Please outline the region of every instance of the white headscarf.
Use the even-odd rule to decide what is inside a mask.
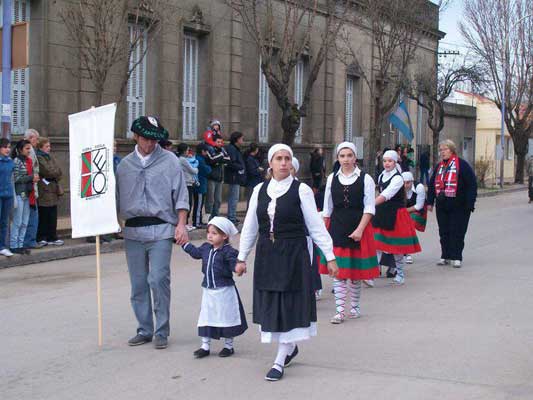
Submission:
[[[297,158],[293,156],[292,159],[292,164],[296,174],[297,173],[298,173],[300,166],[299,162]]]
[[[281,144],[276,144],[272,146],[271,147],[268,152],[268,160],[270,163],[275,153],[279,151],[284,150],[288,151],[291,156],[292,159],[293,155],[293,152],[291,148],[288,145],[279,143]]]
[[[392,150],[387,150],[383,155],[383,159],[388,158],[392,159],[393,161],[398,162],[398,155],[396,151]]]
[[[345,142],[347,141],[343,142],[338,145],[337,144],[336,152],[336,156],[338,156],[339,152],[343,149],[347,148],[352,150],[355,156],[356,154],[357,156],[357,150],[355,144],[351,142]]]
[[[208,222],[208,225],[213,225],[220,229],[223,232],[230,237],[235,235],[238,234],[238,231],[234,224],[231,221],[224,217],[217,216],[213,218]]]
[[[414,177],[412,173],[410,172],[403,172],[402,175],[402,179],[403,177],[404,181],[414,181]]]

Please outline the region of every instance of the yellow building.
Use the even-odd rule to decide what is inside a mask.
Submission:
[[[476,164],[480,161],[489,161],[489,166],[486,176],[486,185],[498,183],[500,175],[500,165],[499,158],[501,134],[501,112],[493,101],[483,96],[462,91],[456,90],[453,95],[448,101],[457,103],[470,105],[476,107],[477,111],[477,117],[475,147],[475,156]],[[504,176],[505,182],[513,182],[515,173],[515,159],[513,142],[506,128],[505,129],[504,170]]]

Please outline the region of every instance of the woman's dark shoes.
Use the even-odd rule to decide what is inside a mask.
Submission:
[[[233,348],[231,349],[225,347],[219,352],[218,356],[224,358],[232,356],[234,354],[234,350]]]
[[[31,250],[28,248],[22,248],[21,251],[22,249],[22,253],[20,254],[29,255],[31,254]]]
[[[293,350],[292,354],[286,356],[284,364],[284,367],[288,367],[291,363],[294,358],[298,355],[299,349],[298,351],[298,346],[296,345],[294,350]]]
[[[265,377],[265,380],[270,381],[278,381],[282,378],[284,373],[283,368],[283,366],[276,364],[270,369],[270,370]]]
[[[200,359],[206,357],[210,355],[210,351],[209,350],[205,350],[202,348],[201,348],[193,352],[194,357]]]
[[[22,248],[11,248],[11,252],[14,254],[24,254]]]

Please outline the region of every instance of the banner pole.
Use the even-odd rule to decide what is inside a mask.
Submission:
[[[103,342],[102,335],[102,312],[101,289],[101,275],[100,252],[100,235],[96,235],[96,269],[97,291],[97,297],[98,319],[98,346],[102,347]]]

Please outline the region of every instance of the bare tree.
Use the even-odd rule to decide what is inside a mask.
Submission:
[[[79,67],[69,68],[74,75],[83,79],[88,79],[93,83],[95,94],[95,105],[102,105],[106,85],[111,72],[117,70],[120,77],[120,90],[117,99],[118,103],[124,99],[129,78],[142,61],[150,47],[160,32],[164,21],[168,19],[171,8],[168,1],[162,0],[139,0],[135,1],[121,0],[76,0],[65,4],[59,8],[59,15],[71,39],[75,44],[76,56],[79,60]],[[133,24],[140,29],[128,29],[128,24]],[[136,52],[136,57],[132,60],[132,54]]]
[[[446,115],[445,108],[445,103],[456,86],[465,82],[470,82],[473,87],[477,87],[482,81],[483,74],[479,68],[475,65],[468,65],[464,62],[459,65],[453,63],[445,65],[438,64],[435,67],[428,70],[423,70],[416,75],[408,90],[409,97],[417,101],[418,104],[428,112],[428,125],[432,132],[432,144],[433,142],[432,160],[434,165],[438,160],[438,146],[440,133],[443,129]]]
[[[347,0],[226,0],[226,2],[240,19],[257,47],[261,58],[261,69],[282,113],[281,126],[283,130],[283,142],[291,145],[300,126],[300,118],[307,116],[313,86],[317,79],[322,65],[344,22],[345,12],[352,2]],[[295,68],[298,62],[309,55],[310,63],[302,99],[299,103],[289,93],[290,84],[294,81]]]
[[[364,63],[367,57],[355,47],[357,42],[351,37],[347,30],[343,30],[337,49],[338,58],[347,65],[353,66],[358,72],[369,88],[371,101],[372,113],[369,142],[369,152],[371,156],[377,152],[381,145],[382,128],[388,113],[395,107],[401,94],[406,88],[406,84],[409,80],[410,68],[415,60],[416,52],[424,32],[433,30],[437,27],[438,11],[434,6],[423,0],[401,0],[397,1],[381,0],[363,0],[359,2],[361,8],[355,18],[368,27],[365,31],[371,37],[372,51],[370,67],[366,68]],[[373,173],[374,163],[369,163],[370,172]]]
[[[528,140],[533,132],[533,17],[533,2],[526,0],[465,0],[465,22],[460,25],[461,32],[472,51],[479,58],[479,62],[488,72],[491,83],[490,87],[496,106],[502,111],[502,99],[505,99],[505,105],[504,122],[513,141],[516,158],[515,183],[523,183],[524,177],[525,158],[528,152]]]

